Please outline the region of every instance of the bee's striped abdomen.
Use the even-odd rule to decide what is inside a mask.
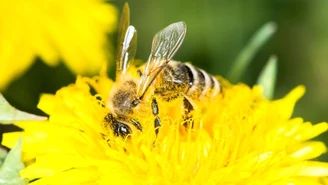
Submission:
[[[203,70],[195,67],[190,64],[186,63],[184,64],[180,64],[185,66],[190,71],[192,72],[188,73],[189,79],[193,79],[192,84],[186,93],[186,95],[194,99],[200,99],[207,96],[212,97],[213,97],[218,94],[221,90],[220,84],[217,79]]]
[[[185,95],[191,99],[201,99],[205,97],[211,98],[218,94],[221,90],[220,84],[217,79],[203,70],[195,67],[188,63],[182,63],[171,61],[162,72],[159,77],[160,83],[155,83],[155,93],[164,99],[168,101],[182,95]]]

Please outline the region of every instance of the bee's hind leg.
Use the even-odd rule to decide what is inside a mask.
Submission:
[[[159,114],[159,110],[157,102],[155,98],[152,99],[152,105],[151,103],[152,108],[152,112],[155,117],[154,123],[155,133],[157,136],[158,134],[159,130],[161,126],[160,121],[160,119],[158,115]]]
[[[184,116],[183,114],[184,123],[183,125],[187,128],[193,128],[194,126],[194,122],[191,118],[193,117],[190,114],[190,112],[194,110],[194,108],[190,101],[189,101],[185,96],[183,100]]]

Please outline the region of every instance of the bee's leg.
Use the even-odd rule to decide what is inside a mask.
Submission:
[[[142,131],[143,130],[142,126],[139,121],[135,120],[136,119],[131,119],[132,124],[139,130]]]
[[[191,120],[191,117],[190,112],[195,109],[194,108],[190,101],[185,97],[184,97],[183,101],[184,113],[183,117],[184,121],[184,126],[187,128],[193,128],[194,124],[193,120]]]
[[[155,117],[154,124],[155,131],[156,135],[158,134],[160,126],[161,126],[160,122],[160,118],[158,117],[159,111],[158,105],[156,100],[154,97],[152,100],[152,105],[151,103],[152,108],[152,112]]]

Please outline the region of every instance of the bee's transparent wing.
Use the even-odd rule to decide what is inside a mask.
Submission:
[[[117,72],[116,70],[117,76],[123,74],[127,71],[128,67],[130,64],[134,59],[136,53],[137,39],[137,34],[136,30],[133,26],[129,26],[127,30],[126,31],[123,41],[120,45],[121,45],[119,50],[117,51],[120,53],[117,53],[119,57],[116,62],[118,66],[117,67]]]
[[[131,25],[129,25],[130,23],[130,12],[128,4],[126,3],[123,8],[122,15],[120,22],[118,37],[117,53],[116,58],[116,80],[118,80],[122,74],[124,74],[127,70],[129,65],[134,59],[136,53],[137,39],[137,33],[135,28]]]
[[[170,25],[165,28],[156,34],[153,39],[151,53],[148,60],[146,64],[137,88],[137,96],[141,99],[151,84],[155,79],[160,72],[168,63],[170,61],[181,45],[184,39],[186,32],[186,24],[183,22],[178,22]]]

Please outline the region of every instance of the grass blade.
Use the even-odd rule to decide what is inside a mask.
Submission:
[[[235,63],[233,65],[231,70],[228,75],[228,80],[229,80],[234,83],[239,81],[241,77],[244,73],[250,62],[258,51],[266,42],[275,32],[277,28],[276,23],[272,22],[268,22],[260,28],[250,40],[246,46],[240,53],[236,59]]]
[[[264,89],[264,96],[269,99],[272,99],[274,94],[276,80],[277,74],[277,57],[275,56],[271,56],[269,59],[268,63],[266,65],[263,69],[259,76],[257,83],[257,84],[261,85]]]

